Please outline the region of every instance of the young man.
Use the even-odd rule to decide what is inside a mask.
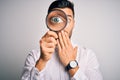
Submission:
[[[70,1],[66,0],[55,0],[50,6],[48,10],[48,13],[50,13],[50,11],[54,9],[58,9],[64,11],[66,14],[68,18],[68,23],[66,27],[62,30],[57,33],[53,31],[48,31],[40,40],[40,50],[35,50],[31,51],[26,60],[21,80],[102,80],[102,77],[99,71],[99,65],[95,55],[92,51],[86,48],[75,46],[72,44],[70,39],[71,37],[74,26],[74,7],[72,3]]]

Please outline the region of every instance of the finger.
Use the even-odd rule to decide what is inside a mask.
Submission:
[[[45,47],[50,48],[55,48],[55,47],[54,43],[45,43]]]
[[[66,48],[68,46],[67,41],[67,39],[64,31],[62,31],[62,36],[63,42]]]
[[[71,44],[69,37],[66,31],[65,33],[67,44]]]
[[[43,40],[48,43],[54,43],[56,46],[57,42],[55,39],[56,38],[50,37],[46,37],[48,38],[44,38]]]
[[[62,37],[62,33],[60,32],[58,33],[59,39],[59,41],[61,48],[65,48],[64,45]]]
[[[59,53],[61,51],[61,47],[58,39],[57,38],[57,42]]]
[[[49,43],[43,40],[40,40],[40,46],[43,47],[43,46],[49,48],[55,48],[55,46],[56,46],[54,42],[49,42]],[[56,43],[57,45],[57,42]]]
[[[42,51],[48,53],[53,53],[55,49],[53,48],[42,47]]]
[[[56,40],[58,37],[57,33],[52,31],[48,31],[46,35],[48,36],[46,37],[52,36],[50,37],[54,37]]]

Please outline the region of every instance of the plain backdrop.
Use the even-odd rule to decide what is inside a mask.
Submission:
[[[47,14],[47,11],[48,7],[53,0],[0,0],[0,80],[20,80],[20,78],[24,64],[25,59],[27,55],[30,50],[39,48],[39,40],[45,33],[48,30],[45,23],[45,18]],[[104,80],[120,80],[120,0],[71,0],[74,2],[75,8],[75,19],[76,23],[75,24],[75,28],[73,33],[72,40],[78,44],[79,45],[87,47],[91,49],[95,52],[97,57],[100,64],[100,69],[102,73]]]

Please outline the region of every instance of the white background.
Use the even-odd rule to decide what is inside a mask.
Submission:
[[[0,80],[20,80],[20,78],[25,59],[27,55],[30,50],[39,48],[39,40],[44,34],[48,29],[46,28],[45,19],[47,12],[48,7],[53,0],[0,0]],[[98,58],[100,64],[100,68],[104,78],[104,80],[120,80],[120,28],[120,0],[71,0],[74,1],[75,7],[75,14],[76,12],[75,19],[76,21],[72,39],[77,43],[82,46],[84,46],[92,49],[96,54]]]

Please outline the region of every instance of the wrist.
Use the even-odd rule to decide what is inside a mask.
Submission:
[[[35,67],[40,71],[46,66],[47,61],[44,61],[44,60],[40,58],[36,63]]]
[[[79,68],[79,66],[78,66],[73,69],[71,69],[68,71],[71,77],[73,77]]]
[[[68,64],[65,68],[69,73],[72,77],[73,76],[79,68],[78,66],[78,62],[75,60],[73,60],[68,63]]]

